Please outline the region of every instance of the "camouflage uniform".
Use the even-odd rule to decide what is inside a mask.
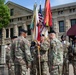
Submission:
[[[75,42],[73,53],[73,58],[72,62],[74,70],[74,75],[76,75],[76,44]]]
[[[56,38],[55,38],[51,40],[50,45],[49,54],[49,58],[50,66],[49,64],[50,71],[50,75],[62,75],[62,71],[63,63],[63,47],[61,42]]]
[[[10,75],[10,65],[9,67],[10,61],[10,44],[5,46],[6,48],[5,47],[6,51],[6,62],[8,69],[8,74]]]
[[[11,51],[10,52],[10,71],[11,75],[15,75],[15,72],[14,63],[11,56],[13,55],[11,55],[12,53],[12,48],[13,50],[12,46],[14,42],[14,40],[12,40],[11,43],[11,48],[10,46]]]
[[[32,58],[33,58],[31,66],[31,73],[32,75],[36,75],[37,73],[37,58],[38,60],[37,55],[38,57],[37,52],[37,46],[35,45],[30,47]]]
[[[49,70],[48,63],[48,52],[49,48],[49,44],[46,40],[43,42],[41,42],[40,47],[40,51],[41,59],[41,63],[42,75],[48,75]]]
[[[31,58],[32,60],[31,56],[29,42],[22,36],[18,37],[18,38],[14,40],[14,42],[11,47],[12,49],[12,50],[11,54],[12,52],[11,56],[15,66],[15,75],[26,75],[27,70],[27,66],[31,64]]]
[[[69,66],[68,53],[68,49],[70,45],[71,44],[67,41],[62,41],[63,47],[63,74],[67,75],[66,74],[68,75],[69,73]]]

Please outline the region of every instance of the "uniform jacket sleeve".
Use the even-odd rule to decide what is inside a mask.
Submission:
[[[32,58],[30,48],[28,44],[25,44],[25,51],[26,59],[28,64],[31,64]]]
[[[49,43],[46,41],[43,43],[42,43],[40,47],[41,47],[41,50],[48,51],[49,47]]]

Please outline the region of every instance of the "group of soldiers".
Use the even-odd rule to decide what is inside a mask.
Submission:
[[[61,37],[61,41],[59,41],[56,37],[56,33],[52,28],[52,30],[48,32],[48,37],[49,37],[48,39],[44,37],[46,36],[43,34],[40,35],[41,39],[40,41],[35,40],[30,43],[27,39],[26,36],[27,38],[27,31],[23,29],[20,30],[20,35],[18,37],[16,36],[13,37],[10,46],[8,43],[8,47],[6,49],[6,63],[8,67],[8,71],[9,75],[28,75],[28,67],[30,70],[30,75],[50,75],[48,74],[53,75],[68,75],[69,73],[69,66],[68,64],[71,57],[73,59],[71,60],[74,68],[74,74],[76,75],[76,48],[75,44],[76,42],[76,38],[75,38],[73,47],[65,38],[67,37],[63,36]]]

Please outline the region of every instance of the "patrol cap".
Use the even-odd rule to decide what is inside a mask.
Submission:
[[[10,38],[13,39],[17,38],[17,36],[13,36],[13,37]]]
[[[21,28],[20,33],[22,32],[27,33],[27,30],[22,29]]]
[[[42,36],[46,36],[43,34],[39,35]]]

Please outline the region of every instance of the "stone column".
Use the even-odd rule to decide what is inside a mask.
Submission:
[[[9,29],[9,39],[10,37],[10,27]]]
[[[65,28],[66,36],[67,34],[67,32],[71,26],[70,20],[69,17],[66,17],[65,20]],[[67,35],[66,39],[66,40],[70,40],[69,39]]]
[[[26,23],[23,23],[22,28],[25,30],[27,30],[27,26]]]
[[[5,57],[6,59],[6,55],[5,44],[5,28],[3,28],[2,31],[2,37],[1,41],[2,39],[1,51],[1,64],[5,64],[6,62]]]
[[[55,32],[56,30],[56,35],[58,39],[59,34],[58,36],[59,30],[59,28],[57,18],[54,18],[53,21],[54,27],[53,25]]]
[[[18,28],[17,24],[14,24],[14,36],[18,36]]]
[[[66,33],[71,26],[70,20],[69,17],[66,17],[65,20],[65,27],[66,28],[65,31],[66,29]]]

